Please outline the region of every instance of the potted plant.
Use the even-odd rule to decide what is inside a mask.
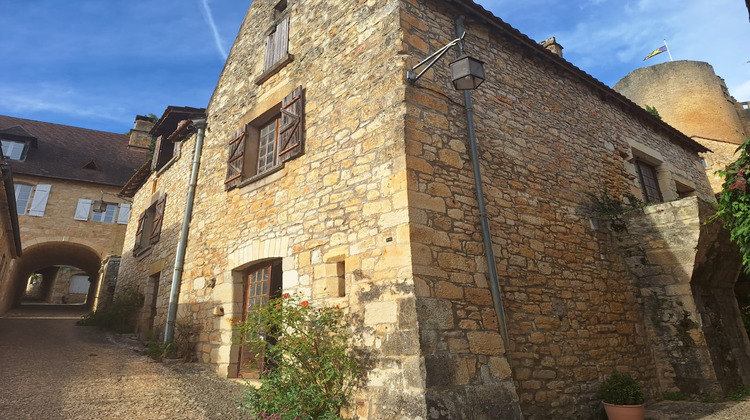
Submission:
[[[609,420],[644,420],[645,416],[645,412],[643,392],[637,382],[627,373],[614,372],[604,382],[598,394],[602,401]]]

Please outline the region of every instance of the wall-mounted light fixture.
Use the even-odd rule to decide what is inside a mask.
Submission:
[[[483,62],[464,54],[462,56],[450,63],[451,73],[453,85],[456,90],[470,90],[475,89],[484,81],[485,77],[483,67]],[[466,34],[465,31],[460,38],[455,39],[435,52],[413,67],[407,73],[407,80],[414,84],[427,71],[452,47],[462,42]],[[426,64],[426,66],[419,74],[415,74],[416,70]]]

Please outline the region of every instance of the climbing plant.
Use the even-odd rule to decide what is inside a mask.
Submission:
[[[723,220],[723,225],[730,233],[730,239],[739,246],[746,273],[750,273],[750,194],[747,189],[750,172],[750,157],[749,153],[750,139],[747,139],[735,152],[738,156],[737,160],[716,173],[725,179],[718,197],[718,210],[711,220],[718,219]]]

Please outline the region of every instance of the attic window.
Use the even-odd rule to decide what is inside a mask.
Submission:
[[[93,170],[97,170],[99,169],[95,162],[92,160],[91,160],[83,166],[83,169]]]
[[[2,152],[4,156],[11,160],[19,161],[24,160],[26,154],[27,144],[26,142],[15,141],[7,140],[1,140],[2,144]]]

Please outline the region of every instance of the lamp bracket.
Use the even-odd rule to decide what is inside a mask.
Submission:
[[[466,32],[464,31],[461,37],[455,39],[439,49],[407,71],[407,80],[414,83],[439,60],[452,47],[456,45],[464,39]],[[415,73],[417,69],[426,63],[428,63],[424,69],[418,74]]]

